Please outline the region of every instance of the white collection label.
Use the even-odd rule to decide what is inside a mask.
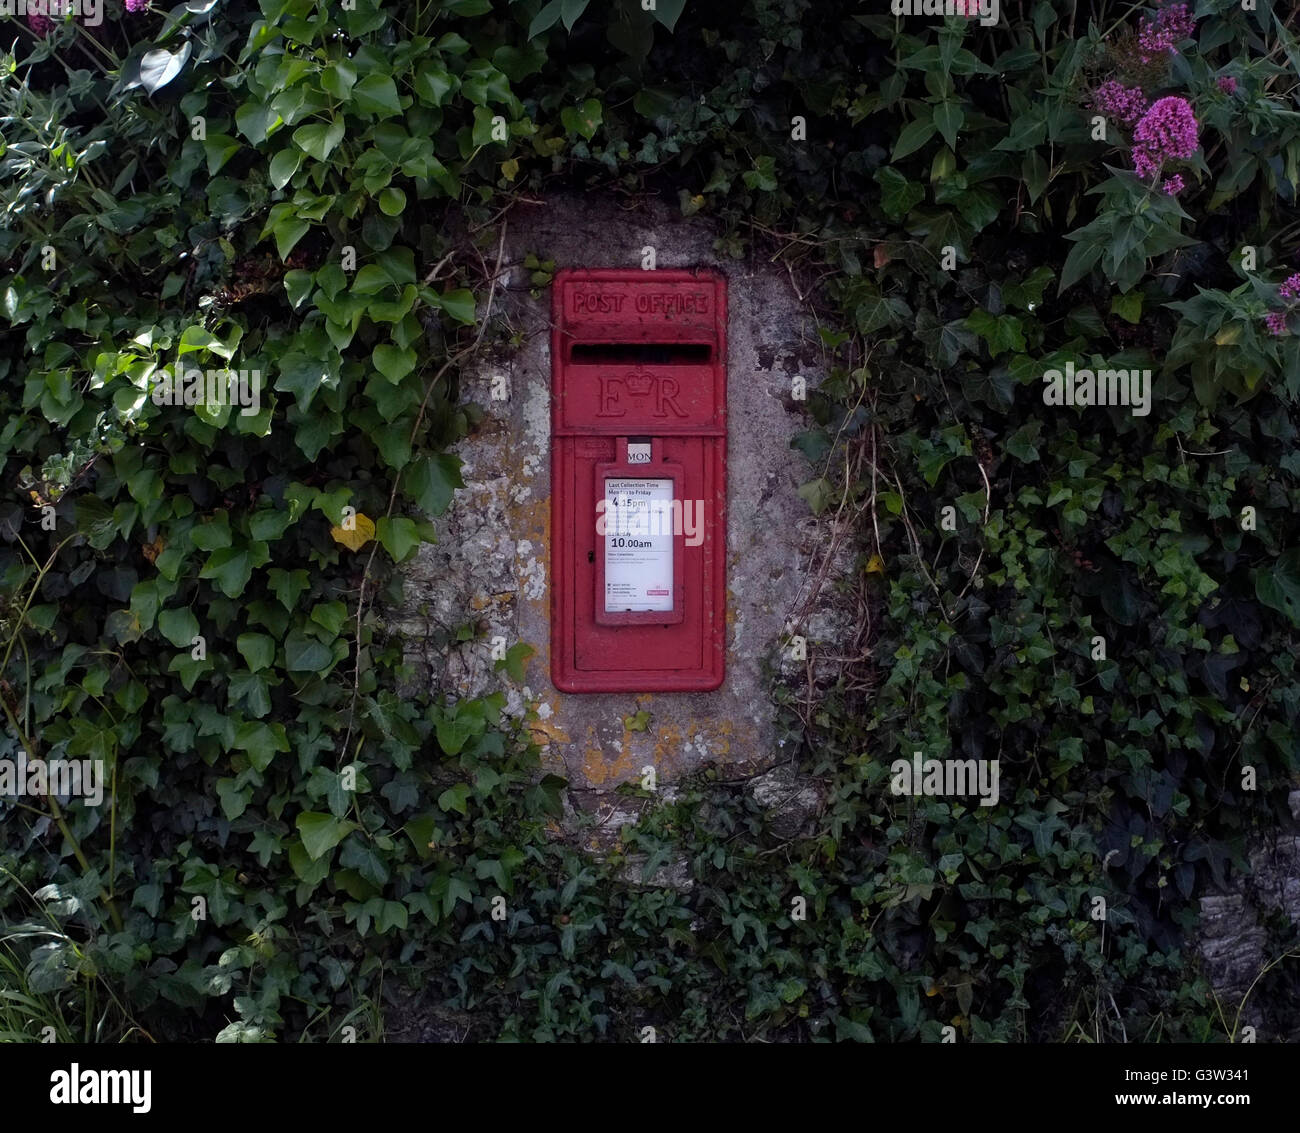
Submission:
[[[605,478],[605,612],[673,611],[673,483],[672,479]]]

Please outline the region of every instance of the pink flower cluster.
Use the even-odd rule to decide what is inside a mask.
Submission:
[[[1162,190],[1167,196],[1176,196],[1184,190],[1185,184],[1181,174],[1175,174],[1163,181]]]
[[[39,36],[48,36],[55,28],[55,23],[48,15],[41,12],[29,11],[26,18],[30,31]],[[127,12],[134,13],[144,12],[148,7],[151,0],[125,0],[125,7]]]
[[[1145,179],[1157,175],[1164,160],[1189,158],[1199,150],[1198,124],[1191,105],[1181,96],[1170,96],[1157,100],[1144,114],[1134,130],[1133,157],[1134,167],[1139,176]]]
[[[1109,80],[1098,87],[1094,93],[1094,107],[1105,115],[1115,119],[1124,125],[1130,126],[1137,122],[1147,110],[1148,104],[1144,91],[1137,87],[1126,87],[1114,80]]]
[[[1185,3],[1177,3],[1161,8],[1154,19],[1146,22],[1139,33],[1140,59],[1145,63],[1162,54],[1177,54],[1177,44],[1183,40],[1191,37],[1195,26],[1195,21]]]
[[[1232,76],[1221,76],[1217,81],[1217,85],[1220,90],[1225,93],[1231,95],[1236,92],[1238,85],[1237,79]]]
[[[1279,297],[1293,306],[1300,297],[1300,273],[1294,273],[1281,284],[1278,289]],[[1288,312],[1270,312],[1265,317],[1265,323],[1270,333],[1276,337],[1287,333]]]

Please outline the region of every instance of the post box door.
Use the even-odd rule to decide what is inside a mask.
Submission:
[[[712,272],[560,271],[554,283],[552,349],[552,680],[562,692],[704,691],[722,683],[725,662],[726,444],[726,292],[724,279]]]

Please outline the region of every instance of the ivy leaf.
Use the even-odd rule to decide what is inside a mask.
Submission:
[[[401,106],[396,86],[392,78],[387,75],[370,74],[359,80],[352,89],[352,101],[361,111],[375,115],[381,119],[401,114]]]
[[[335,541],[353,551],[357,551],[375,536],[376,528],[374,521],[358,511],[353,518],[353,524],[349,529],[339,525],[330,527],[330,535]]]
[[[504,669],[512,680],[521,684],[526,678],[526,661],[535,654],[536,650],[529,644],[525,642],[516,642],[507,652],[505,657],[495,662],[494,669],[498,671]]]
[[[313,274],[308,271],[295,269],[285,273],[284,279],[285,289],[291,305],[296,311],[310,295],[313,284]]]
[[[274,661],[276,641],[268,635],[257,633],[245,633],[239,635],[236,641],[236,648],[244,658],[249,670],[254,673],[270,666]]]
[[[253,100],[240,105],[235,112],[235,121],[238,129],[252,145],[259,145],[282,124],[283,120],[277,112],[268,105]]]
[[[345,130],[342,118],[336,116],[328,123],[312,123],[301,126],[292,135],[293,141],[309,156],[319,162],[324,162],[343,139]]]
[[[1021,328],[1021,322],[1017,317],[1008,315],[996,316],[982,309],[977,309],[966,320],[966,326],[985,340],[993,357],[1007,350],[1022,352],[1025,348],[1025,341]]]
[[[409,418],[403,418],[395,423],[381,427],[372,433],[372,438],[375,442],[385,463],[391,468],[399,469],[408,464],[411,458],[411,422]]]
[[[414,350],[401,348],[388,343],[381,343],[374,348],[371,359],[375,367],[393,384],[399,383],[417,364],[417,356]]]
[[[833,485],[825,477],[812,480],[801,485],[797,490],[799,495],[806,500],[814,515],[820,515],[834,498],[835,494]]]
[[[438,806],[444,811],[455,811],[463,815],[468,815],[467,801],[472,789],[467,783],[459,783],[441,793],[438,799]]]
[[[887,326],[897,325],[912,314],[907,302],[900,297],[885,297],[877,294],[868,296],[856,306],[855,316],[859,331],[864,335],[868,335]]]
[[[443,910],[444,916],[450,915],[458,902],[472,903],[473,897],[473,891],[460,877],[452,875],[447,877],[447,887],[443,897]]]
[[[434,302],[452,318],[465,325],[473,325],[475,321],[475,314],[476,308],[473,293],[466,289],[457,289],[436,297]]]
[[[296,629],[288,635],[285,641],[286,668],[288,672],[309,673],[324,673],[333,663],[333,653],[329,648],[314,637],[308,637]]]
[[[310,405],[321,385],[329,374],[325,363],[298,352],[289,352],[280,359],[279,372],[274,388],[278,391],[293,393],[300,408],[305,411]]]
[[[311,620],[325,629],[333,636],[337,636],[341,631],[347,616],[347,607],[345,603],[340,601],[325,602],[314,605],[311,612]]]
[[[561,121],[566,131],[571,134],[576,133],[588,140],[592,138],[602,122],[602,106],[598,100],[589,98],[579,107],[566,107],[561,112]]]
[[[1117,314],[1131,324],[1136,325],[1140,323],[1144,297],[1142,291],[1131,291],[1123,295],[1113,296],[1110,306],[1111,314]]]
[[[882,209],[890,219],[899,220],[925,197],[922,185],[910,181],[902,174],[891,167],[885,166],[875,171],[874,180],[881,186],[882,192],[880,200]]]
[[[403,562],[410,556],[421,541],[416,522],[406,517],[390,518],[384,517],[379,520],[377,527],[379,541],[397,563]]]
[[[935,325],[932,317],[919,320],[917,335],[926,345],[929,359],[941,368],[947,369],[955,365],[962,353],[974,353],[978,347],[978,338],[966,327],[964,319],[958,319],[942,325]],[[923,311],[922,315],[929,314]]]
[[[222,806],[223,813],[228,821],[232,822],[239,818],[245,811],[252,796],[252,790],[248,788],[236,789],[236,779],[228,778],[221,778],[216,785],[216,791]]]
[[[137,640],[142,636],[144,628],[136,614],[129,609],[119,609],[109,614],[105,621],[105,632],[114,638],[118,644],[128,644]]]
[[[224,134],[209,134],[205,141],[204,145],[207,161],[208,174],[213,177],[241,147],[241,143],[236,139]]]
[[[399,188],[390,186],[382,189],[378,197],[379,209],[387,216],[398,216],[404,211],[407,199],[404,191]]]
[[[215,580],[218,586],[227,597],[234,598],[240,595],[251,576],[252,568],[252,559],[249,549],[229,547],[217,550],[211,554],[199,574],[200,578]]]
[[[187,608],[162,610],[158,615],[157,622],[159,631],[173,645],[179,648],[190,648],[194,639],[199,633],[199,624],[193,612]]]
[[[293,215],[285,215],[272,227],[277,246],[277,251],[282,261],[286,260],[294,247],[310,228],[309,222]]]
[[[298,814],[296,825],[305,848],[313,861],[317,860],[334,848],[356,827],[354,823],[337,818],[332,815],[309,812]]]
[[[139,83],[151,95],[173,80],[181,72],[193,49],[192,41],[187,39],[175,53],[162,49],[150,50],[141,57],[139,67]]]
[[[684,9],[686,0],[659,0],[652,12],[654,19],[665,26],[670,32],[674,31],[676,24]]]
[[[1300,626],[1300,548],[1293,548],[1278,556],[1270,568],[1261,568],[1255,571],[1255,596],[1268,607],[1283,614],[1295,625]]]
[[[1034,443],[1040,437],[1042,426],[1042,419],[1037,419],[1017,429],[1006,441],[1004,446],[1007,452],[1022,462],[1031,463],[1040,459],[1039,451]]]
[[[455,489],[465,487],[460,474],[461,460],[453,454],[444,453],[422,458],[414,463],[406,473],[406,488],[421,510],[427,514],[442,515],[450,503]]]
[[[549,0],[532,20],[528,30],[528,37],[530,40],[555,25],[561,18],[564,0]]]
[[[245,671],[237,671],[229,675],[228,695],[232,703],[254,718],[265,717],[272,709],[267,679],[263,676]]]
[[[236,730],[234,749],[246,752],[253,767],[260,773],[266,771],[277,752],[286,752],[291,749],[283,724],[277,723],[268,724],[258,721],[246,721]]]
[[[589,0],[562,0],[561,9],[561,18],[566,31],[571,31],[573,26],[588,6]]]
[[[321,72],[320,79],[322,88],[335,99],[346,102],[350,97],[352,88],[356,81],[358,71],[349,59],[341,59],[332,63]]]
[[[457,78],[451,74],[439,59],[422,64],[415,76],[413,87],[416,95],[423,102],[433,106],[441,106],[448,94],[458,83]]]

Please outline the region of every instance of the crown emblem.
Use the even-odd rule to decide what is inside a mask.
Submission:
[[[629,371],[624,380],[628,391],[634,396],[645,396],[651,393],[655,383],[655,378],[651,375]]]

